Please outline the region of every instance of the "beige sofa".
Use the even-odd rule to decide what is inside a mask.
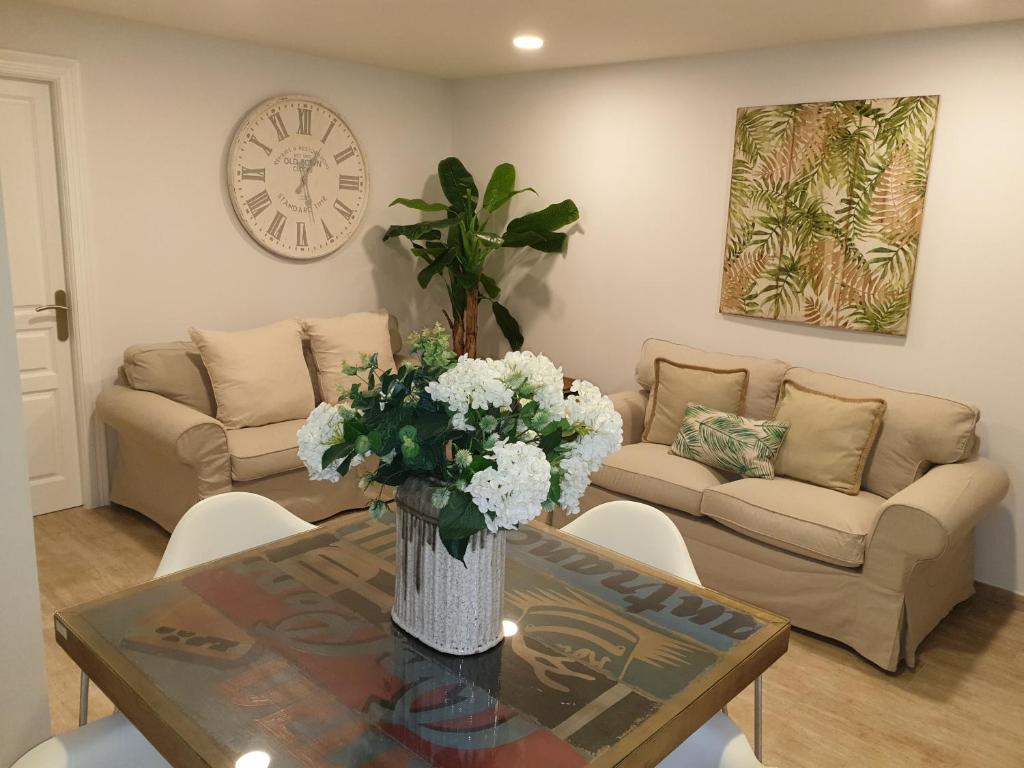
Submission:
[[[117,383],[103,391],[97,401],[97,416],[116,433],[116,452],[112,468],[112,501],[143,513],[170,532],[195,501],[227,491],[248,491],[272,498],[306,521],[318,521],[342,511],[365,508],[368,503],[357,481],[371,464],[364,465],[337,483],[311,481],[297,454],[297,432],[304,419],[231,430],[217,420],[213,388],[197,348],[191,341],[137,345],[127,349]],[[306,343],[306,357],[317,402],[322,401],[317,373]],[[398,361],[401,338],[392,319],[390,343]]]
[[[895,671],[902,658],[913,668],[919,643],[955,605],[973,594],[973,528],[1007,493],[1008,478],[1005,470],[977,455],[977,408],[938,397],[909,393],[787,365],[783,361],[709,353],[665,341],[647,340],[635,373],[640,389],[612,396],[624,422],[624,447],[606,460],[583,500],[583,510],[613,499],[636,499],[653,504],[669,514],[683,534],[703,583],[787,616],[797,626],[841,641],[886,670]],[[853,496],[785,478],[741,479],[669,453],[668,446],[641,442],[646,407],[657,357],[705,367],[750,370],[745,412],[752,418],[769,418],[782,382],[787,379],[810,388],[842,396],[883,398],[887,404],[882,430],[866,465],[861,493]],[[555,511],[553,524],[568,522],[563,512]]]

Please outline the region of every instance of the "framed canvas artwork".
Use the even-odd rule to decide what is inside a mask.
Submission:
[[[908,97],[740,108],[737,115],[720,308],[725,313],[896,335],[906,335],[939,96]]]

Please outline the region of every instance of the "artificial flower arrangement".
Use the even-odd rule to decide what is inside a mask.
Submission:
[[[335,405],[319,404],[299,432],[299,454],[313,479],[335,481],[371,456],[378,457],[378,465],[359,480],[364,489],[375,483],[381,487],[369,510],[378,518],[387,508],[382,494],[386,486],[397,487],[410,478],[424,478],[433,484],[432,504],[437,511],[440,538],[450,555],[463,561],[470,538],[478,532],[515,528],[557,505],[575,514],[592,473],[622,444],[622,420],[610,401],[591,383],[576,380],[568,397],[563,397],[563,373],[548,358],[528,352],[510,352],[500,360],[454,357],[449,334],[438,324],[409,338],[420,364],[403,363],[397,370],[380,370],[376,355],[366,356],[359,365],[346,365],[344,373],[360,377]]]

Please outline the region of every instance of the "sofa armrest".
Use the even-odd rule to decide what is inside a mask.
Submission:
[[[938,558],[954,543],[966,536],[1007,493],[1009,481],[1006,471],[986,458],[977,458],[962,462],[936,466],[916,481],[884,502],[867,546],[864,568],[888,586],[902,585],[916,562]]]
[[[646,392],[635,390],[616,393],[609,396],[617,412],[621,415],[623,422],[623,446],[640,442],[643,434],[645,413],[647,404],[648,396]]]
[[[154,393],[136,390],[126,386],[114,385],[101,392],[96,403],[98,417],[117,432],[139,442],[165,457],[196,469],[200,479],[219,486],[230,485],[230,461],[225,427],[214,418],[194,409]]]

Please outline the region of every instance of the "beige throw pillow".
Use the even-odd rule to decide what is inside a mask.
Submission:
[[[317,318],[303,320],[303,327],[309,339],[317,370],[321,394],[324,400],[331,403],[338,402],[339,388],[347,390],[352,384],[359,381],[359,377],[342,374],[342,368],[345,363],[360,364],[362,354],[378,354],[378,366],[383,369],[395,368],[389,323],[391,318],[385,310],[374,312],[363,312],[327,319]]]
[[[210,331],[191,328],[189,334],[199,350],[210,377],[217,406],[217,417],[226,427],[235,428],[258,426],[306,417],[315,405],[312,383],[303,355],[301,329],[297,320],[286,320],[268,326],[237,332]]]
[[[647,442],[671,445],[681,426],[686,408],[689,403],[698,403],[712,409],[728,413],[739,414],[743,406],[749,373],[746,369],[721,370],[677,363],[664,358],[659,358],[654,362],[655,377],[650,398],[648,402],[643,440]]]
[[[788,380],[783,383],[781,395],[773,420],[788,423],[790,427],[786,438],[775,460],[775,473],[853,495],[859,494],[865,464],[878,435],[886,408],[885,401],[878,399],[857,399],[840,397],[806,388]]]

